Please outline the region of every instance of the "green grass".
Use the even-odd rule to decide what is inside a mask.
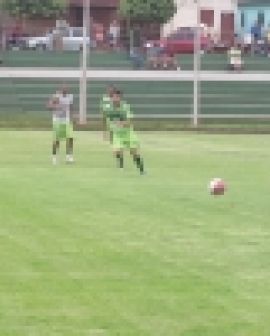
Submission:
[[[269,148],[270,136],[216,135],[205,135],[181,133],[148,133],[140,135],[148,175],[140,177],[127,157],[125,172],[116,170],[108,145],[101,140],[101,133],[76,133],[76,164],[68,167],[63,163],[55,167],[51,166],[50,157],[51,134],[47,132],[28,132],[0,131],[0,148],[0,253],[1,259],[0,282],[0,336],[60,335],[71,336],[166,336],[269,336],[270,330],[268,319],[270,307],[269,220],[270,153]],[[229,190],[224,197],[214,198],[208,194],[207,183],[213,177],[222,177],[228,182]]]

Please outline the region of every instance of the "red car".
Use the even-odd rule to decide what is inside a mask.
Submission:
[[[159,44],[159,45],[166,53],[171,55],[180,54],[185,54],[194,53],[194,42],[195,36],[194,29],[190,28],[186,29],[181,29],[167,37],[167,38],[162,39],[156,43],[155,41],[154,44]],[[207,50],[209,45],[210,45],[210,39],[207,37],[201,36],[201,50]]]

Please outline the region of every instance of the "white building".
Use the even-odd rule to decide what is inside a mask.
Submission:
[[[197,23],[197,1],[199,1],[201,10],[200,9],[201,23],[207,26],[209,32],[216,40],[227,41],[231,41],[234,35],[235,28],[234,25],[237,9],[237,0],[175,0],[177,7],[177,12],[173,18],[168,23],[164,25],[162,35],[166,36],[180,27],[195,27]]]

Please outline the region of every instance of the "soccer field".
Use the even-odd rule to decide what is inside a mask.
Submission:
[[[64,162],[52,167],[50,158],[51,132],[0,131],[0,138],[0,238],[1,269],[0,274],[0,336],[238,336],[269,336],[270,286],[269,237],[270,205],[270,164],[269,135],[210,135],[190,133],[141,133],[142,150],[148,173],[145,177],[139,175],[127,156],[125,171],[119,171],[115,166],[108,144],[103,142],[101,134],[82,132],[76,134],[75,153],[76,164],[67,166]],[[210,197],[207,188],[208,181],[214,177],[223,177],[230,188],[224,197]]]

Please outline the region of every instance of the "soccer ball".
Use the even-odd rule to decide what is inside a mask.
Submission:
[[[211,180],[209,186],[209,190],[212,196],[213,195],[217,196],[220,195],[224,195],[225,192],[227,188],[225,182],[220,178],[215,178]]]

